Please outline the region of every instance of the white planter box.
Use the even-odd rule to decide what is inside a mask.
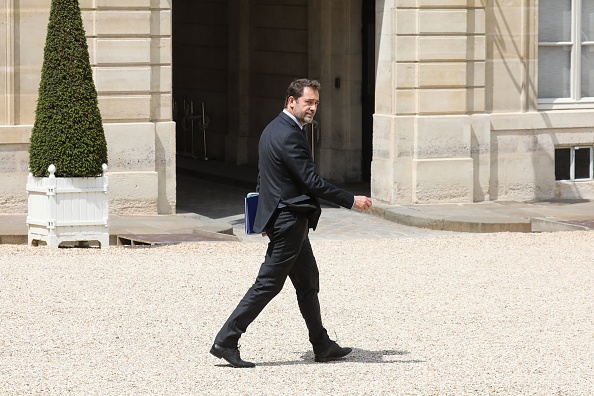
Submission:
[[[103,176],[84,178],[58,178],[54,176],[55,168],[52,164],[49,169],[51,175],[46,178],[35,177],[29,174],[26,188],[28,196],[28,213],[27,220],[29,245],[36,245],[40,241],[45,241],[49,246],[57,247],[63,242],[85,242],[98,241],[101,247],[109,246],[108,215],[108,179],[106,174],[107,166],[103,164]]]

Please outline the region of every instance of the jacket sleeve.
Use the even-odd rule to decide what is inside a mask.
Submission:
[[[354,195],[324,180],[317,172],[314,164],[311,158],[310,150],[304,135],[301,132],[295,131],[287,135],[282,154],[283,161],[291,174],[309,193],[323,199],[349,209],[352,208],[354,201]]]

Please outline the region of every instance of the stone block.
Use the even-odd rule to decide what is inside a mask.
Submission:
[[[151,34],[151,11],[96,11],[96,34],[99,36],[103,35],[114,36],[126,36],[130,37],[147,36]]]
[[[422,40],[415,36],[397,36],[395,39],[396,43],[395,52],[396,57],[396,61],[401,62],[413,62],[417,61],[418,56],[417,51],[417,40]]]
[[[467,0],[467,4],[468,8],[483,8],[483,9],[487,7],[488,0]]]
[[[385,62],[392,62],[396,57],[397,52],[398,48],[396,48],[395,44],[397,35],[393,34],[384,34],[375,36],[378,41],[379,50],[378,57],[378,63]]]
[[[140,67],[97,67],[95,70],[95,81],[97,89],[99,93],[105,93],[109,92],[120,93],[126,92],[131,93],[148,93],[151,89],[151,66]]]
[[[519,148],[519,137],[517,132],[508,132],[492,133],[492,148],[497,152],[497,156],[502,158],[511,153],[516,154]]]
[[[497,7],[496,12],[492,12],[488,13],[489,17],[487,23],[489,27],[488,36],[490,41],[494,43],[492,58],[497,59],[515,58],[518,57],[519,48],[522,48],[522,44],[526,38],[527,30],[525,26],[525,22],[526,14],[524,10],[526,6],[515,4],[509,4],[505,6]],[[498,29],[499,26],[505,26],[505,29]]]
[[[96,35],[95,14],[95,10],[81,10],[81,15],[83,23],[83,27],[85,31],[86,36],[88,37],[92,37]]]
[[[373,158],[377,158],[388,159],[392,158],[391,148],[393,147],[393,140],[394,136],[393,131],[394,116],[382,116],[375,113],[373,121]]]
[[[151,36],[162,36],[166,37],[171,36],[171,10],[153,10],[151,13]]]
[[[467,93],[465,89],[422,89],[418,91],[419,99],[419,114],[461,114],[466,113],[467,105]]]
[[[79,0],[79,5],[81,9],[82,10],[95,8],[95,0]]]
[[[41,78],[41,63],[38,65],[27,67],[21,66],[17,74],[19,75],[15,78],[18,82],[18,93],[26,95],[34,95],[36,100],[38,93],[39,85]],[[34,109],[37,107],[35,105]]]
[[[31,135],[32,125],[10,125],[6,126],[0,125],[0,145],[6,144],[9,145],[14,145],[29,144]]]
[[[172,53],[171,38],[153,37],[151,40],[151,55],[150,62],[153,64],[172,64]]]
[[[473,183],[474,187],[473,198],[474,202],[486,201],[490,199],[489,194],[489,181],[491,173],[491,138],[490,119],[488,115],[480,114],[470,116],[470,137],[471,147],[470,154],[473,160],[473,174],[474,178]]]
[[[9,109],[8,101],[9,99],[8,95],[4,95],[4,87],[3,87],[0,82],[0,125],[8,124],[10,123],[9,119],[13,116],[8,114],[12,112]]]
[[[483,61],[478,61],[474,62],[468,62],[467,83],[468,87],[485,87],[486,83],[486,63]]]
[[[22,4],[19,5],[20,11],[12,20],[14,24],[14,32],[11,36],[7,36],[5,29],[2,35],[2,40],[9,38],[13,40],[10,44],[14,44],[15,63],[22,68],[27,68],[34,67],[40,70],[43,59],[43,50],[45,42],[49,17],[49,2],[47,2],[47,9],[45,6],[38,4],[32,7],[26,7]]]
[[[585,128],[590,130],[594,124],[594,112],[587,110],[558,110],[554,111],[549,111],[522,113],[502,114],[492,114],[491,119],[492,129],[495,131],[510,131],[521,130],[544,129],[550,130],[551,129],[560,130],[564,129]]]
[[[485,88],[473,88],[467,90],[467,113],[481,113],[485,111],[486,107],[486,92]]]
[[[468,10],[428,10],[420,9],[419,14],[418,30],[420,34],[433,34],[437,35],[442,34],[466,34],[468,26],[467,19]]]
[[[376,101],[376,114],[392,114],[394,110],[393,106],[394,100],[394,81],[393,68],[395,64],[394,62],[389,62],[385,61],[383,62],[379,62],[377,66],[376,83],[376,89],[375,93]]]
[[[27,196],[26,192],[27,174],[29,172],[4,172],[0,174],[0,184],[3,186],[0,190],[0,202],[2,206],[2,213],[4,214],[27,213]]]
[[[146,172],[131,171],[113,172],[109,171],[109,203],[110,213],[115,214],[124,214],[128,215],[137,214],[150,214],[154,215],[158,214],[158,201],[157,197],[158,191],[158,173],[155,171],[144,171]]]
[[[414,5],[423,8],[449,9],[454,8],[484,8],[487,4],[487,0],[417,0],[416,2],[413,0],[409,0],[409,3],[417,3]]]
[[[171,0],[150,0],[150,5],[151,9],[171,9]]]
[[[469,0],[417,0],[416,3],[419,8],[441,8],[439,9],[448,8],[467,8]]]
[[[394,139],[393,151],[392,158],[412,158],[414,153],[415,139],[415,133],[417,122],[417,116],[398,116],[394,118]]]
[[[467,61],[468,45],[468,39],[464,36],[445,36],[443,37],[419,37],[418,39],[419,43],[418,54],[419,61]]]
[[[470,121],[468,116],[434,117],[419,117],[417,120],[417,127],[415,138],[414,154],[416,159],[453,158],[469,158],[471,145]]]
[[[486,37],[484,36],[468,36],[468,50],[467,61],[483,61],[487,58]]]
[[[556,130],[548,132],[554,141],[555,146],[559,146],[563,145],[567,146],[590,145],[594,142],[594,132],[591,130]]]
[[[151,96],[151,119],[154,121],[172,121],[172,95],[168,93],[166,94],[153,93]]]
[[[132,39],[128,38],[100,38],[96,40],[96,63],[100,65],[103,64],[125,64],[129,63],[136,64],[147,64],[151,62],[151,40],[147,38]]]
[[[411,35],[418,34],[418,28],[417,24],[418,18],[418,11],[415,9],[402,9],[397,11],[396,15],[397,25],[397,34],[402,35]]]
[[[461,158],[459,159],[435,159],[413,160],[414,189],[412,203],[468,203],[472,202],[473,192],[473,170],[471,158]]]
[[[468,12],[469,25],[467,29],[469,34],[486,34],[486,18],[484,9],[470,9]]]
[[[113,96],[101,95],[99,97],[99,106],[102,116],[104,122],[123,121],[134,121],[138,122],[143,121],[149,121],[151,117],[151,95],[145,95]]]
[[[394,196],[395,188],[397,188],[397,181],[394,181],[393,174],[393,162],[388,159],[382,159],[374,157],[371,164],[371,196],[375,199],[385,202],[391,203],[394,202]]]
[[[151,69],[152,73],[151,84],[151,92],[156,93],[171,93],[172,89],[172,67],[167,65],[162,65],[160,66],[153,66]]]
[[[545,152],[528,154],[524,153],[498,155],[497,161],[496,171],[497,179],[497,195],[495,198],[501,200],[516,200],[520,201],[536,199],[549,199],[553,198],[555,193],[554,162],[554,158]]]
[[[525,70],[524,63],[520,60],[492,60],[488,62],[491,71],[493,84],[491,85],[489,90],[492,96],[489,98],[491,102],[491,107],[493,112],[521,112],[524,104],[522,95],[523,85],[518,82],[523,81]]]
[[[104,125],[105,134],[108,146],[109,172],[117,172],[155,171],[155,127],[153,123],[114,123]]]
[[[392,203],[397,203],[401,204],[408,203],[412,203],[413,183],[412,158],[399,158],[394,161],[393,166],[393,180],[394,184],[392,194]]]
[[[28,145],[4,145],[0,145],[0,173],[19,172],[28,172]]]
[[[554,188],[554,199],[581,200],[586,199],[590,200],[594,199],[594,182],[588,181],[573,182],[569,181],[556,181]]]
[[[156,124],[156,141],[155,145],[156,161],[156,169],[158,173],[158,199],[157,206],[159,214],[174,214],[176,210],[176,127],[174,122],[160,122]]]
[[[400,89],[407,88],[413,88],[417,86],[417,80],[418,72],[417,74],[418,67],[418,63],[402,63],[400,62],[395,64],[396,68],[396,88]]]
[[[397,89],[396,92],[395,104],[396,110],[396,114],[400,115],[404,115],[413,114],[417,113],[417,100],[418,90],[414,89]]]
[[[467,85],[467,62],[438,62],[436,63],[422,63],[418,65],[419,73],[419,87],[462,87]]]
[[[396,0],[396,2],[395,6],[398,8],[415,8],[417,5],[417,0]]]
[[[127,0],[124,2],[120,0],[95,0],[97,9],[106,9],[129,8],[141,9],[145,8],[148,9],[151,5],[152,0]]]
[[[89,53],[89,60],[92,67],[96,66],[96,41],[98,41],[94,38],[87,38],[87,42]]]
[[[25,93],[21,91],[21,94],[19,98],[18,104],[15,108],[16,112],[16,116],[15,120],[17,124],[21,124],[25,125],[29,124],[32,125],[35,120],[35,113],[37,105],[38,93]]]

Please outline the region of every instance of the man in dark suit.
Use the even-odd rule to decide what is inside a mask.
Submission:
[[[309,339],[313,346],[316,362],[326,362],[344,357],[351,352],[351,348],[343,348],[330,339],[322,323],[318,297],[319,287],[319,275],[316,262],[308,236],[309,228],[315,229],[321,213],[318,197],[349,209],[368,210],[373,202],[365,196],[356,196],[325,181],[316,171],[303,127],[313,120],[319,101],[319,83],[314,80],[300,79],[292,82],[288,89],[284,110],[264,129],[259,142],[259,169],[258,184],[259,198],[253,232],[263,232],[270,238],[266,255],[256,280],[218,333],[210,353],[219,358],[223,358],[234,367],[255,367],[253,363],[242,360],[239,353],[238,341],[249,325],[272,299],[280,292],[288,275],[296,290],[298,305],[308,328]]]

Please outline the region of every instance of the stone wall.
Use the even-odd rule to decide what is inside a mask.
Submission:
[[[108,144],[110,187],[110,211],[114,213],[175,213],[175,138],[171,112],[171,45],[170,6],[167,0],[137,0],[124,2],[109,0],[81,0],[80,4],[89,45],[89,50]],[[26,212],[26,182],[29,138],[34,118],[50,3],[42,0],[23,2],[5,0],[0,3],[0,28],[6,31],[6,39],[0,40],[0,182],[5,186],[0,194],[3,213]]]
[[[377,44],[379,52],[374,133],[374,148],[372,168],[372,195],[381,200],[393,203],[467,202],[473,201],[473,160],[471,154],[471,115],[485,111],[485,62],[486,58],[485,7],[482,1],[433,0],[398,0],[380,2],[383,7],[379,13]]]
[[[316,117],[320,128],[320,139],[316,146],[315,159],[318,170],[325,178],[339,182],[355,182],[361,180],[362,119],[362,59],[361,20],[362,0],[309,0],[309,76],[321,81],[320,104]]]
[[[477,202],[487,200],[520,200],[566,198],[594,198],[593,182],[555,182],[555,147],[594,143],[591,126],[594,112],[590,110],[546,111],[539,108],[537,97],[537,1],[509,0],[387,0],[378,2],[378,19],[377,42],[379,57],[377,68],[376,111],[374,118],[374,148],[372,168],[372,197],[390,203]]]

